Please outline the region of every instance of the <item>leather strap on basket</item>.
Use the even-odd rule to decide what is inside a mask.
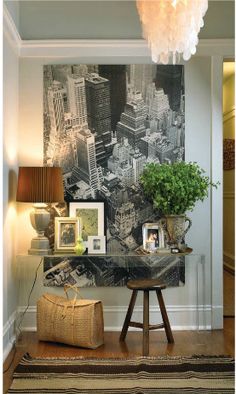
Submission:
[[[64,291],[66,294],[67,299],[69,300],[68,294],[67,294],[69,290],[73,290],[76,294],[75,293],[74,301],[76,301],[79,294],[80,298],[83,298],[80,292],[80,289],[74,285],[70,285],[66,284],[64,286]]]
[[[67,299],[69,300],[68,294],[67,294],[69,290],[73,290],[75,292],[75,296],[73,300],[70,300],[72,305],[72,312],[71,317],[72,315],[72,320],[71,324],[74,325],[74,310],[78,295],[81,297],[79,298],[83,298],[80,292],[79,288],[74,285],[70,285],[66,284],[65,286],[64,284],[64,291],[66,294]],[[68,306],[69,305],[65,306],[62,314],[62,318],[65,318],[67,311]]]

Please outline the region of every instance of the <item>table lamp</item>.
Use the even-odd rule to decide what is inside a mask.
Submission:
[[[47,206],[47,203],[53,203],[64,202],[64,194],[62,173],[60,167],[19,167],[18,181],[16,201],[21,202],[32,202],[34,209],[30,214],[31,224],[37,233],[37,237],[34,237],[31,242],[31,247],[28,252],[29,254],[40,255],[46,255],[52,252],[49,246],[49,241],[47,237],[45,237],[44,233],[50,221],[50,213],[46,210]]]

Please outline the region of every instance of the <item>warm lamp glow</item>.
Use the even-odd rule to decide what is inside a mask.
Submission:
[[[195,54],[198,41],[198,35],[201,28],[204,24],[203,18],[208,8],[208,0],[136,0],[137,7],[143,30],[143,36],[148,42],[152,55],[152,60],[157,63],[169,64],[172,60],[173,64],[180,60],[181,53],[184,60],[189,60],[191,55]]]

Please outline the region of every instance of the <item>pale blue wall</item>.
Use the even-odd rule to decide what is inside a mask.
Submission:
[[[141,38],[141,28],[135,1],[124,0],[122,1],[112,0],[100,1],[83,0],[71,1],[64,0],[60,1],[19,1],[19,31],[22,39],[110,39],[136,39]],[[209,7],[205,19],[205,26],[200,34],[200,38],[234,38],[234,1],[209,1]],[[13,5],[16,1],[6,0],[7,6],[14,15],[14,19],[17,19]]]

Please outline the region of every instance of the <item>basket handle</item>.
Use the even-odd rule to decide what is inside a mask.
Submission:
[[[64,291],[66,294],[67,299],[69,300],[68,294],[67,294],[69,290],[73,290],[75,292],[74,303],[77,299],[78,295],[81,297],[79,298],[83,298],[80,292],[80,289],[74,285],[65,284],[64,287]]]

